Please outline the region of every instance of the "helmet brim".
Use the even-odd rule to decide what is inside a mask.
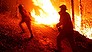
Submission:
[[[67,10],[66,6],[65,5],[61,5],[60,7],[59,5],[59,8]]]

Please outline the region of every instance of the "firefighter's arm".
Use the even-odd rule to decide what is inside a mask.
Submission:
[[[56,27],[59,27],[63,24],[60,22],[56,24]]]

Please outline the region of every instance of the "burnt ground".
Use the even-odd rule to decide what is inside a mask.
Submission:
[[[32,29],[34,36],[31,40],[30,38],[29,40],[30,34],[24,22],[23,24],[22,24],[25,30],[25,33],[24,34],[20,34],[21,30],[22,31],[19,26],[20,25],[18,25],[21,19],[19,17],[15,16],[9,12],[5,12],[7,13],[0,14],[0,52],[55,52],[56,48],[57,50],[56,43],[56,37],[57,37],[59,32],[58,31],[56,28],[52,28],[48,26],[42,24],[38,24],[32,23]],[[76,31],[75,30],[75,34],[74,36],[76,45],[75,49],[76,47],[77,52],[92,52],[92,40],[87,38]],[[63,52],[72,52],[71,48],[67,40],[68,39],[64,39],[61,43],[63,48],[64,48]]]

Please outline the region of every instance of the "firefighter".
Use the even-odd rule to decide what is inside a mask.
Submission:
[[[30,38],[33,38],[33,36],[31,28],[31,22],[29,21],[31,21],[30,17],[32,17],[29,12],[27,12],[24,8],[24,6],[20,4],[18,7],[19,8],[19,12],[21,15],[22,20],[20,21],[19,25],[22,30],[21,34],[22,33],[25,33],[25,31],[22,26],[22,22],[23,24],[25,22],[30,32],[31,36]]]
[[[74,44],[75,46],[73,36],[74,31],[73,30],[73,26],[70,15],[68,15],[70,14],[66,12],[67,9],[65,5],[62,5],[58,8],[60,8],[60,11],[58,12],[60,16],[59,23],[56,25],[59,30],[60,33],[59,34],[57,37],[57,47],[59,52],[61,52],[63,48],[62,49],[61,45],[62,47],[61,42],[64,38],[67,38],[70,44],[73,51],[74,51]]]

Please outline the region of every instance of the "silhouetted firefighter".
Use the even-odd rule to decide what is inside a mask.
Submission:
[[[25,32],[22,26],[22,23],[25,22],[30,32],[31,36],[30,38],[33,38],[33,36],[31,28],[31,22],[29,21],[31,21],[30,17],[32,17],[29,12],[28,12],[24,9],[23,5],[20,4],[18,7],[19,8],[19,12],[21,15],[22,20],[21,21],[19,24],[20,28],[21,26],[22,32],[20,33],[24,33]]]
[[[74,45],[73,33],[74,35],[73,27],[69,13],[66,12],[67,9],[65,5],[62,5],[58,8],[60,8],[59,16],[60,15],[59,23],[56,25],[60,33],[59,34],[57,37],[57,47],[59,52],[63,51],[62,50],[61,45],[62,47],[61,42],[64,38],[67,38],[70,44],[73,51],[74,52],[74,47],[75,43]],[[61,27],[63,28],[60,28]]]

